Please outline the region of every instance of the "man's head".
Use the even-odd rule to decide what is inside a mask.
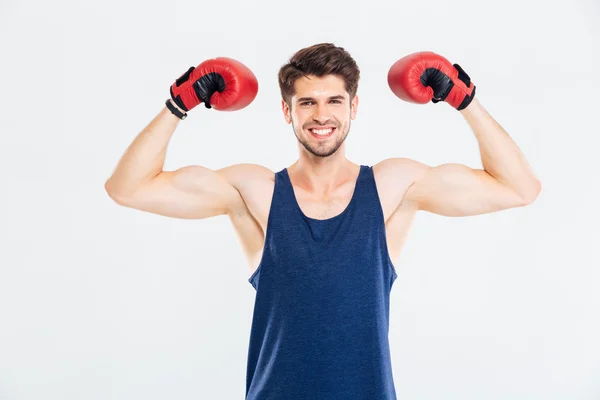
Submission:
[[[360,72],[355,60],[342,48],[329,43],[323,43],[304,48],[293,55],[287,64],[281,67],[279,74],[279,84],[282,96],[282,108],[287,124],[291,123],[296,137],[306,150],[315,156],[326,157],[336,152],[343,143],[350,129],[350,120],[355,118],[358,102],[357,90]]]

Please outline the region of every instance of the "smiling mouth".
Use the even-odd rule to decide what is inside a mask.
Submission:
[[[335,127],[327,127],[325,128],[309,128],[308,130],[312,135],[312,136],[317,138],[322,139],[330,137],[335,133],[336,129]]]

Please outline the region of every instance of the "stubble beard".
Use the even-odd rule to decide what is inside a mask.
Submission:
[[[332,145],[323,145],[313,146],[309,141],[304,139],[297,133],[295,124],[292,123],[293,130],[295,135],[297,139],[303,146],[308,152],[317,157],[328,157],[334,154],[344,142],[349,132],[351,123],[349,120],[347,130],[340,135],[336,133],[336,142]],[[336,131],[340,128],[336,127]],[[304,130],[301,131],[304,133]]]

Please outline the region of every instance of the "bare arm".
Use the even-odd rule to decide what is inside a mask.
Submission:
[[[541,189],[541,185],[519,148],[504,129],[490,116],[475,98],[470,105],[461,112],[467,121],[478,141],[483,165],[483,169],[475,169],[459,164],[448,164],[432,167],[412,160],[408,162],[414,178],[402,201],[413,204],[419,209],[446,216],[465,216],[483,214],[531,204],[537,197]],[[386,160],[390,168],[394,168],[398,175],[406,172],[407,159]]]
[[[180,120],[169,111],[165,105],[159,113],[138,135],[126,150],[119,162],[111,177],[106,182],[105,187],[108,194],[113,198],[131,196],[144,183],[160,174],[163,168],[168,144]]]
[[[541,190],[541,184],[518,146],[502,127],[484,108],[475,97],[468,107],[460,111],[474,134],[478,142],[482,162],[485,172],[496,181],[513,191],[527,204],[534,202]]]
[[[140,133],[126,150],[112,175],[105,183],[105,188],[109,196],[120,205],[162,215],[178,218],[200,219],[229,213],[243,206],[243,200],[235,188],[221,175],[217,172],[201,166],[187,166],[174,171],[163,171],[164,163],[168,144],[180,120],[165,107],[160,112]]]
[[[452,163],[431,167],[417,162],[417,168],[421,168],[421,176],[408,190],[403,201],[415,204],[417,209],[431,212],[439,215],[461,217],[489,213],[511,208],[524,206],[530,203],[511,188],[501,183],[484,170],[471,168],[461,164]]]

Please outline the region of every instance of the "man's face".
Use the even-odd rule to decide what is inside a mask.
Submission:
[[[335,153],[343,143],[350,129],[350,121],[355,118],[358,101],[357,95],[350,101],[343,78],[333,75],[328,75],[323,77],[312,76],[299,78],[295,83],[296,94],[290,99],[291,109],[282,99],[282,107],[287,124],[292,124],[295,135],[304,148],[312,154],[319,157],[327,157]]]

